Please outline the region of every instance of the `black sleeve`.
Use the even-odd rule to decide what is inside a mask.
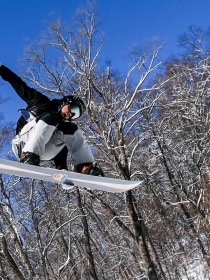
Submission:
[[[0,68],[0,74],[3,79],[8,82],[9,82],[16,92],[20,97],[20,98],[28,104],[28,107],[32,107],[37,105],[49,103],[50,102],[49,98],[36,90],[27,86],[25,82],[19,77],[4,65],[1,65]]]
[[[25,120],[23,116],[21,116],[18,121],[17,124],[15,132],[15,134],[16,136],[27,123],[27,121]]]

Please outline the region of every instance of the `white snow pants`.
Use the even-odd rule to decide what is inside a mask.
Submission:
[[[76,165],[87,162],[93,162],[94,158],[81,132],[75,124],[67,123],[62,122],[62,125],[57,124],[48,122],[44,119],[34,119],[27,123],[22,129],[19,134],[15,136],[12,142],[12,148],[14,153],[19,160],[22,153],[25,152],[30,152],[35,154],[39,156],[41,161],[47,161],[52,160],[66,145],[71,156],[73,164]]]

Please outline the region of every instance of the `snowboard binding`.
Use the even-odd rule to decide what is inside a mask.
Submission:
[[[91,167],[89,167],[82,173],[88,175],[97,176],[104,177],[104,173],[102,169],[99,167],[98,167],[96,163],[94,163],[89,166]]]

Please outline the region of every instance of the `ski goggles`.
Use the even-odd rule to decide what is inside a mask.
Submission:
[[[72,115],[71,119],[76,119],[80,117],[80,109],[78,105],[73,103],[69,104],[68,103],[68,107],[69,111]]]

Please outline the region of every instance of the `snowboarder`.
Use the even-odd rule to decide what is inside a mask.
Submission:
[[[18,121],[16,129],[16,135],[12,141],[12,148],[15,155],[20,162],[32,165],[39,165],[46,161],[54,161],[56,169],[67,169],[67,154],[70,152],[75,171],[84,174],[99,175],[103,175],[102,169],[93,165],[94,158],[89,147],[77,125],[70,121],[80,118],[83,114],[85,110],[85,106],[81,98],[74,95],[66,96],[60,99],[56,99],[50,100],[49,98],[38,91],[30,87],[19,77],[4,65],[0,65],[0,75],[4,81],[9,82],[21,99],[27,103],[27,108],[19,110],[22,115]]]

